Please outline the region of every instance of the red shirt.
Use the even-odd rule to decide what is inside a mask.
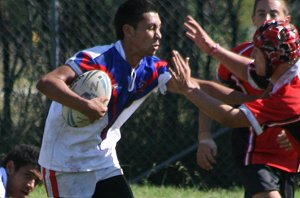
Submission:
[[[273,89],[269,97],[256,100],[255,101],[243,104],[240,108],[246,115],[252,126],[249,130],[254,130],[258,135],[261,131],[263,133],[257,136],[255,143],[245,161],[245,163],[259,164],[263,163],[272,166],[276,167],[289,172],[299,172],[300,153],[298,149],[300,138],[300,128],[290,127],[291,126],[300,123],[300,61],[299,61],[284,74],[280,78],[273,87]],[[282,129],[287,127],[289,130],[289,134],[291,137],[296,149],[289,151],[280,148],[278,143],[275,140],[277,136],[281,131]],[[298,141],[294,140],[298,139]]]
[[[253,88],[247,81],[244,81],[237,77],[233,74],[222,64],[220,64],[217,73],[217,79],[221,82],[228,85],[232,88],[236,90],[238,90],[248,94],[253,94],[257,95],[262,93],[264,91],[257,89]],[[253,49],[253,43],[249,42],[246,42],[232,49],[232,51],[241,55],[248,57],[250,57],[251,54]]]
[[[300,89],[298,89],[299,94],[297,98],[293,89],[299,85],[296,82],[297,86],[292,89],[288,89],[290,91],[290,96],[293,96],[294,100],[284,101],[284,102],[274,93],[271,98],[263,100],[261,99],[254,102],[245,104],[249,112],[253,112],[254,120],[257,120],[255,124],[265,132],[257,136],[252,126],[249,130],[241,129],[236,129],[232,134],[233,143],[233,148],[237,162],[244,165],[255,164],[264,164],[275,167],[288,172],[299,172],[299,150],[300,146],[299,141],[289,131],[288,133],[289,139],[297,149],[292,151],[287,151],[281,148],[276,140],[278,134],[282,131],[282,126],[270,127],[272,123],[279,123],[283,121],[284,116],[286,117],[294,111],[292,110],[288,111],[286,101],[288,104],[293,103],[295,108],[300,108],[299,103],[300,105]],[[225,66],[221,64],[218,70],[217,77],[219,81],[226,84],[232,88],[248,94],[259,94],[263,91],[254,88],[247,82],[243,81],[230,72]],[[251,55],[253,48],[253,44],[249,42],[239,45],[231,50],[235,52],[248,57]],[[278,94],[283,94],[287,87],[285,85]],[[277,111],[275,112],[274,107],[278,107]],[[278,106],[279,102],[283,105],[280,107]],[[265,124],[263,126],[259,125],[263,123]],[[288,99],[287,94],[285,99]],[[300,114],[300,111],[296,111]]]

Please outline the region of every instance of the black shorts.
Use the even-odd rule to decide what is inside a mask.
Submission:
[[[93,195],[93,198],[132,198],[134,197],[130,187],[127,182],[124,176],[122,175],[118,175],[120,176],[115,176],[98,182],[96,185],[95,191]]]
[[[297,175],[294,173],[289,173],[276,168],[265,165],[249,165],[240,167],[239,172],[243,184],[245,189],[245,198],[250,198],[255,194],[267,191],[279,191],[282,197],[283,198],[293,198],[295,193],[296,179]]]

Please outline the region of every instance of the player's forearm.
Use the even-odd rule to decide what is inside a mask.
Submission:
[[[247,65],[253,60],[247,57],[243,56],[242,56],[222,47],[219,47],[218,51],[214,54],[214,58],[215,58],[224,65],[226,66],[226,68],[236,76],[241,79],[248,82]]]
[[[258,97],[253,95],[248,95],[238,91],[236,91],[232,89],[215,82],[211,81],[202,80],[196,79],[192,79],[195,81],[200,85],[202,91],[204,91],[209,95],[227,104],[243,104],[241,103],[252,101]]]
[[[202,113],[199,109],[198,120],[199,127],[198,130],[198,140],[200,141],[205,139],[209,139],[212,138],[211,126],[212,124],[212,119],[209,117],[204,113]]]
[[[194,88],[189,90],[185,93],[185,96],[195,105],[203,112],[213,119],[224,125],[235,128],[240,127],[246,127],[250,126],[250,125],[245,115],[237,108],[233,108],[232,106],[225,104],[214,98],[210,96],[204,92],[198,89]]]
[[[73,109],[83,112],[87,103],[87,100],[83,98],[71,90],[66,83],[62,80],[52,76],[45,76],[38,81],[36,86],[39,91],[45,95],[50,99],[56,101]]]

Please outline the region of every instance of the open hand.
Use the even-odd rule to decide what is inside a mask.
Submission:
[[[213,50],[217,44],[211,38],[200,25],[192,16],[188,15],[185,24],[184,22],[184,26],[186,29],[186,36],[192,40],[201,50],[208,54],[210,54],[214,51]]]
[[[178,93],[186,95],[192,89],[200,87],[194,82],[193,81],[191,75],[191,70],[189,66],[189,57],[188,57],[184,59],[179,53],[179,52],[174,50],[172,53],[172,61],[174,66],[174,70],[170,68],[170,72],[172,76],[172,83],[177,90],[175,91]]]

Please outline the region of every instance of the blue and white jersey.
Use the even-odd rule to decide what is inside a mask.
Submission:
[[[70,172],[88,171],[101,169],[113,166],[120,167],[115,150],[116,143],[121,139],[120,128],[124,123],[137,109],[152,91],[159,87],[161,91],[166,91],[166,83],[171,77],[167,67],[167,62],[161,60],[155,56],[144,57],[141,61],[139,66],[133,69],[126,60],[124,50],[120,40],[112,45],[98,46],[78,52],[66,62],[78,75],[90,70],[103,70],[110,76],[113,88],[111,98],[108,107],[108,113],[102,119],[91,124],[85,127],[77,128],[68,126],[62,115],[62,105],[56,102],[52,102],[46,122],[45,130],[40,154],[39,163],[44,167],[51,170]]]
[[[0,168],[0,198],[6,198],[6,194],[7,178],[7,174],[5,168],[1,167]]]

